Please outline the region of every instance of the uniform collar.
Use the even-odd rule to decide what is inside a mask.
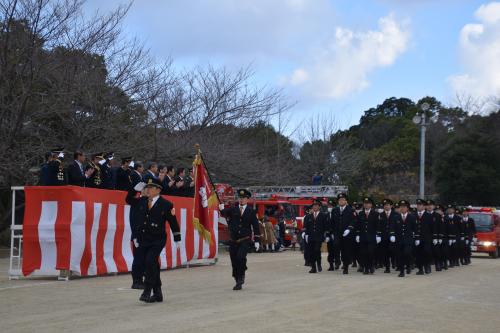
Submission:
[[[156,201],[158,200],[160,196],[158,195],[154,197],[151,199],[152,204],[151,207],[155,205]]]

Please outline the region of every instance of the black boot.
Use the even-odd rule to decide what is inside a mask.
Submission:
[[[425,268],[425,274],[430,274],[431,272],[431,267],[430,265],[426,265]]]
[[[145,287],[143,293],[141,295],[139,300],[148,303],[150,303],[151,294],[152,288],[150,287]]]
[[[344,275],[348,274],[348,266],[344,265],[343,270],[343,274],[346,274]]]
[[[149,302],[151,303],[156,302],[163,302],[163,296],[162,292],[161,287],[156,287],[154,288],[153,289],[153,294],[150,298]]]
[[[384,269],[384,273],[390,273],[390,266],[386,266],[385,271]]]
[[[241,278],[235,278],[236,282],[235,287],[234,285],[233,290],[240,290],[242,289],[242,285],[243,283]]]
[[[328,271],[334,271],[335,269],[333,263],[330,263]]]
[[[322,272],[321,260],[320,258],[317,262],[317,268],[318,272]]]
[[[400,272],[401,273],[397,276],[400,277],[405,277],[405,273],[404,269],[401,269]]]
[[[312,267],[310,271],[308,272],[311,273],[317,273],[317,271],[316,264],[314,263],[310,266]]]
[[[418,270],[416,274],[417,275],[424,275],[424,272],[422,267],[420,266],[419,265]]]

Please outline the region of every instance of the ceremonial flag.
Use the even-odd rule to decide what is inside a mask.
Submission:
[[[219,201],[214,187],[210,180],[201,153],[198,147],[198,152],[193,163],[193,167],[195,182],[194,209],[193,210],[193,223],[202,238],[211,243],[212,241],[212,236],[210,230],[213,230],[213,225],[214,221],[209,217],[211,216],[210,212],[218,210]]]

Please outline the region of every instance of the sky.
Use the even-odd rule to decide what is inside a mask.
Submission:
[[[358,122],[364,111],[381,103],[389,97],[406,97],[416,101],[425,96],[434,96],[447,105],[456,105],[458,96],[468,96],[479,99],[500,95],[500,2],[478,0],[235,0],[135,0],[124,23],[124,33],[131,38],[140,38],[159,62],[171,56],[174,66],[181,70],[209,64],[235,69],[251,65],[255,73],[252,84],[282,89],[287,101],[294,106],[285,117],[288,121],[286,131],[293,136],[296,128],[313,118],[333,121],[338,129],[344,129]],[[106,12],[128,1],[118,0],[88,0],[85,6],[86,13]]]

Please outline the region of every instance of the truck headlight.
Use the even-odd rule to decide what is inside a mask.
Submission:
[[[480,244],[478,245],[481,245],[485,247],[496,246],[496,242],[488,241],[483,241],[478,243]]]

